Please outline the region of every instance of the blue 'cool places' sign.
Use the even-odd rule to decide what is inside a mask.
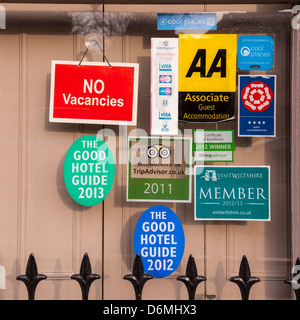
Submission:
[[[157,17],[157,29],[160,30],[217,30],[217,18],[215,13],[159,13]]]
[[[238,38],[238,66],[240,70],[264,70],[262,71],[270,70],[273,66],[273,38],[269,36],[265,35],[244,35]]]

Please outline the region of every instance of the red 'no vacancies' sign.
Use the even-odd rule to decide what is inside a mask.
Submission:
[[[49,119],[51,122],[86,123],[95,124],[119,124],[136,125],[138,74],[138,64],[118,63],[111,64],[112,68],[105,63],[86,62],[80,66],[75,61],[52,61],[51,80],[50,113]]]

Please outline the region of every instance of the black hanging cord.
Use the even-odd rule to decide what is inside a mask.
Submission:
[[[104,58],[108,64],[111,69],[112,66],[104,53],[104,52],[101,47],[99,43],[95,40],[91,40],[81,59],[78,65],[80,67],[84,58],[86,55],[93,41],[94,42],[95,42],[97,46],[98,46],[100,50],[103,55]]]

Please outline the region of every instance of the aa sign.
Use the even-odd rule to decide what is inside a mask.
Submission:
[[[234,106],[236,86],[236,54],[237,52],[236,35],[228,34],[209,35],[183,34],[179,36],[179,120],[190,122],[218,122],[233,119],[234,115]]]
[[[111,63],[111,67],[105,63],[85,62],[79,66],[78,62],[70,61],[52,61],[51,80],[50,111],[49,118],[50,122],[98,124],[136,125],[137,105],[138,79],[138,64],[120,63]]]

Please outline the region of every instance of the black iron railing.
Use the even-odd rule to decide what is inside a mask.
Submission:
[[[41,281],[47,279],[47,276],[43,274],[39,274],[36,261],[32,252],[29,256],[26,268],[26,272],[24,275],[20,275],[15,279],[22,281],[26,287],[28,295],[28,300],[34,300],[37,286]],[[252,277],[249,264],[246,256],[244,255],[241,261],[238,276],[232,277],[228,280],[236,284],[237,284],[240,290],[242,300],[248,300],[252,286],[260,281],[260,279],[256,277]],[[88,298],[90,287],[94,281],[99,279],[102,277],[97,274],[93,274],[89,257],[86,252],[83,256],[80,269],[80,273],[72,275],[71,279],[76,280],[80,286],[82,294],[82,300],[88,300]],[[195,259],[190,254],[186,268],[186,274],[177,277],[176,280],[183,282],[185,284],[188,294],[189,300],[195,300],[196,289],[201,282],[208,281],[205,276],[198,275]],[[130,281],[134,288],[136,300],[142,300],[142,294],[146,281],[153,279],[153,276],[145,273],[141,257],[137,254],[134,261],[132,273],[124,276],[123,279]],[[300,300],[300,256],[296,261],[294,268],[293,267],[292,279],[285,280],[284,283],[291,285],[294,291],[296,300]]]

